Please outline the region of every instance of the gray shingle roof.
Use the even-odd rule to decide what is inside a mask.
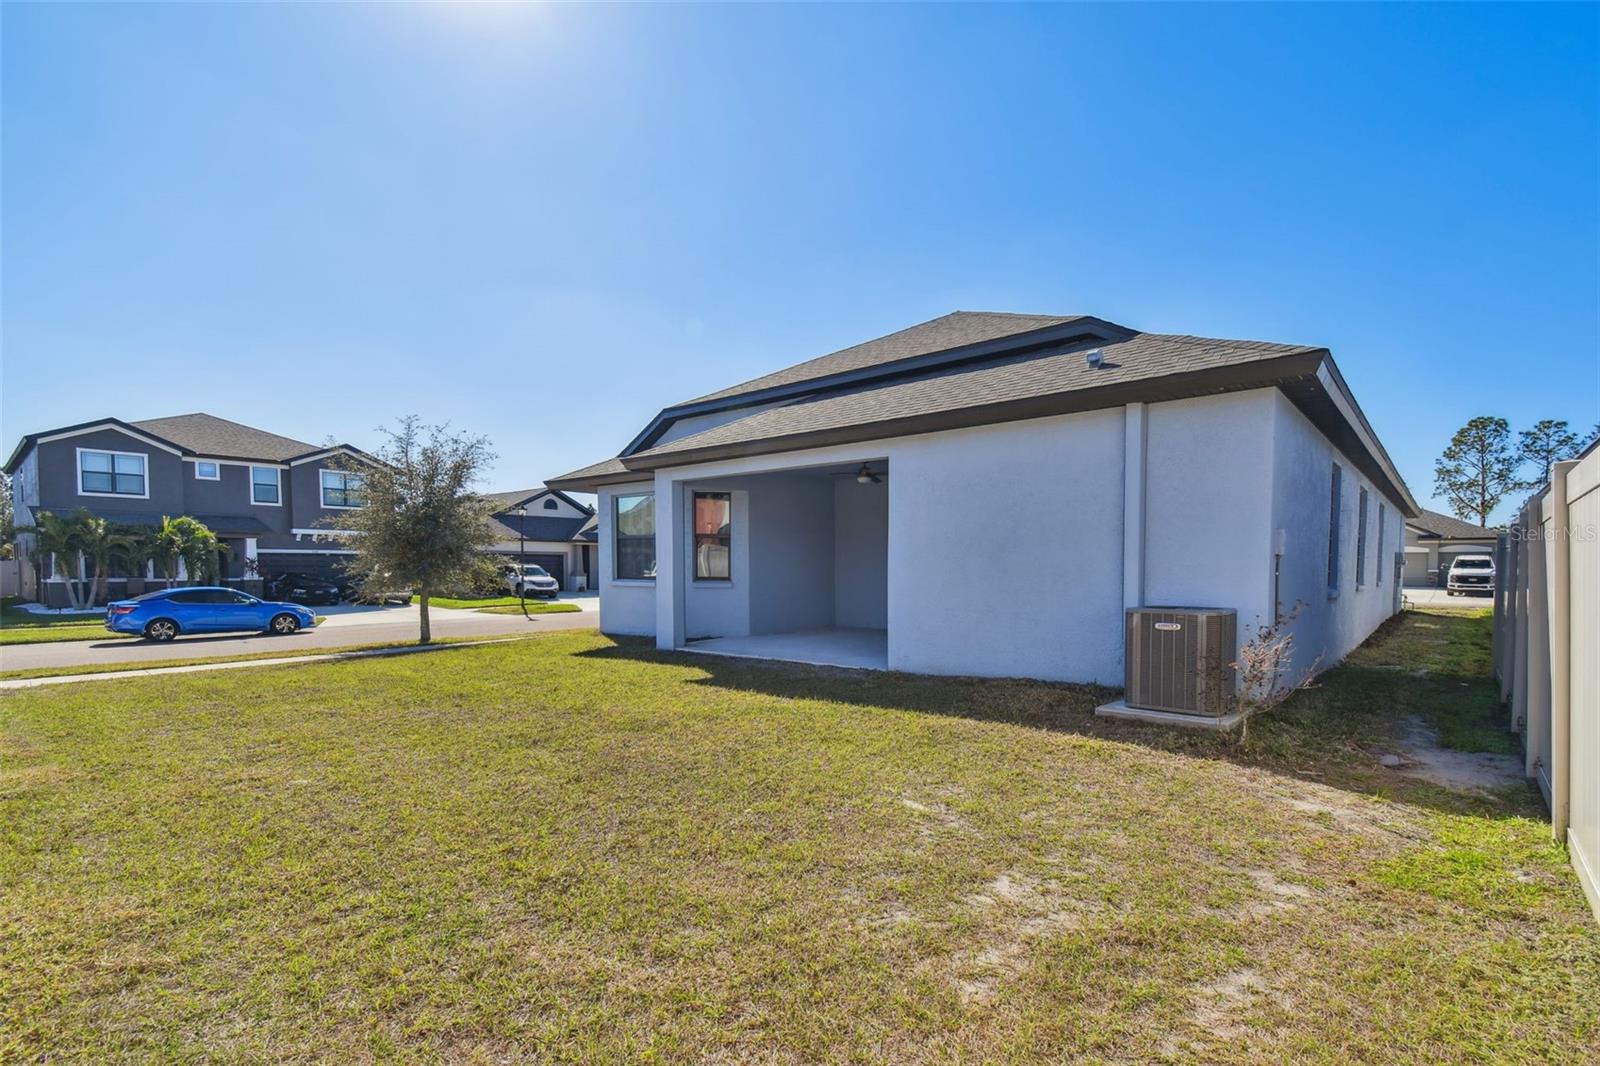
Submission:
[[[129,424],[195,453],[229,458],[252,459],[280,462],[319,450],[318,446],[261,430],[204,413],[190,414],[130,422]]]
[[[792,366],[686,402],[697,403],[734,396],[949,350],[1071,322],[1085,316],[1051,316],[990,312],[956,312]]]
[[[1492,538],[1498,533],[1498,527],[1485,528],[1473,523],[1435,511],[1423,510],[1418,518],[1408,519],[1407,524],[1426,535],[1435,537],[1457,539],[1463,538],[1470,539]]]
[[[1122,342],[1080,343],[1053,354],[1010,357],[803,400],[781,407],[763,410],[629,457],[642,459],[665,457],[710,447],[741,444],[827,430],[859,426],[1055,394],[1158,379],[1176,374],[1231,366],[1322,350],[1313,346],[1203,338],[1184,335],[1137,334]],[[626,469],[618,459],[564,476],[568,479],[596,476]],[[1100,369],[1089,369],[1083,352],[1095,346],[1101,350],[1105,361]]]
[[[590,520],[589,516],[581,517],[547,517],[528,515],[522,522],[526,541],[562,542],[577,539],[577,535]],[[490,519],[491,528],[501,541],[517,541],[519,537],[515,516],[500,515]]]

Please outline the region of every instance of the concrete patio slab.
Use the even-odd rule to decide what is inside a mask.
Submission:
[[[887,635],[885,630],[830,628],[789,633],[705,639],[691,642],[679,650],[697,653],[734,657],[776,660],[847,668],[887,670]]]

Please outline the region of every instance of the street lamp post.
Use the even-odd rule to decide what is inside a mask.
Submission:
[[[519,550],[516,572],[517,588],[519,599],[523,614],[527,619],[525,572],[523,568],[525,551],[525,519],[527,512],[526,507],[520,505],[511,512],[518,518]]]

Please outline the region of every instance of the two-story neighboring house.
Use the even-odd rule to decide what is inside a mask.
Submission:
[[[494,508],[492,526],[498,539],[490,551],[501,558],[542,565],[568,592],[584,588],[594,589],[598,585],[595,555],[598,538],[598,522],[594,509],[560,491],[542,487],[489,494]]]
[[[236,583],[281,571],[332,571],[348,553],[327,538],[339,515],[360,505],[359,478],[329,467],[335,455],[369,458],[349,445],[317,446],[207,414],[199,413],[131,422],[109,418],[29,434],[21,439],[3,468],[12,478],[17,525],[30,525],[40,510],[66,515],[80,508],[109,520],[130,525],[158,526],[164,516],[190,515],[207,525],[227,547],[221,561],[225,578]],[[47,604],[65,603],[62,575],[85,576],[81,559],[43,559],[44,590],[27,590]],[[154,571],[140,575],[116,573],[109,590],[113,597],[124,592],[128,576],[153,579]],[[31,548],[31,538],[22,536],[18,546],[25,556]]]

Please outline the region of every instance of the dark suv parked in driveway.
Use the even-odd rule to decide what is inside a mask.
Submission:
[[[266,581],[265,590],[270,596],[289,602],[310,605],[335,605],[341,602],[343,594],[337,583],[328,578],[302,573],[291,572],[275,576]]]

